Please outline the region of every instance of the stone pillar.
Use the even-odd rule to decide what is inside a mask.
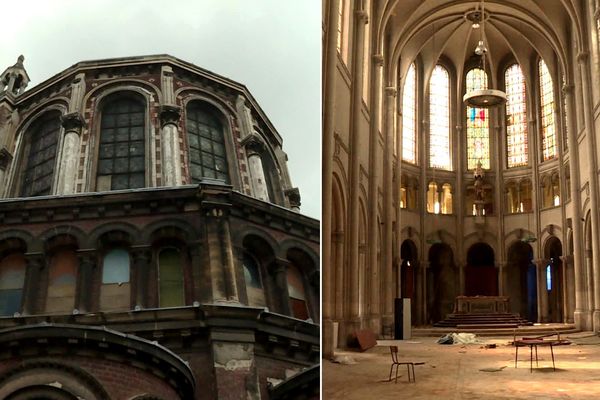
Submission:
[[[273,264],[270,269],[270,273],[273,275],[277,290],[277,296],[279,303],[279,313],[286,315],[291,315],[291,311],[289,301],[289,295],[287,283],[287,268],[289,264],[289,261],[285,259],[277,258]]]
[[[64,136],[60,156],[58,177],[59,176],[57,187],[55,193],[60,195],[67,194],[72,194],[76,192],[76,182],[78,170],[78,162],[80,150],[80,139],[81,131],[85,124],[83,117],[79,112],[73,112],[61,116],[61,122],[64,129]]]
[[[337,261],[332,258],[332,183],[333,167],[335,112],[335,84],[337,60],[337,33],[339,0],[332,0],[325,3],[329,6],[327,11],[326,36],[326,41],[324,45],[323,92],[322,173],[322,216],[321,220],[322,238],[321,246],[323,271],[323,301],[322,305],[323,329],[323,358],[330,358],[333,354],[333,324],[332,319],[336,311],[338,297],[333,288],[338,286],[334,282],[336,275],[342,272],[335,269],[332,263]],[[341,254],[337,253],[337,258],[341,258]]]
[[[465,293],[465,271],[466,265],[462,262],[458,261],[459,277],[459,295],[464,295]]]
[[[181,114],[181,108],[175,105],[165,104],[160,107],[161,133],[161,152],[162,158],[161,162],[162,182],[162,186],[178,186],[182,185],[181,160],[181,152],[179,139],[178,126]]]
[[[261,139],[256,134],[252,134],[242,141],[242,145],[245,147],[252,190],[254,197],[261,200],[266,201],[270,200],[261,156],[266,150],[265,145]]]
[[[40,284],[41,272],[40,272],[45,265],[45,257],[41,254],[29,254],[25,256],[27,264],[26,271],[26,277],[23,289],[23,300],[22,315],[30,315],[35,314],[39,311],[39,303],[41,295],[46,293],[45,290],[40,290]]]
[[[596,258],[600,253],[600,231],[598,213],[598,180],[595,131],[593,117],[593,107],[591,90],[592,80],[590,79],[589,54],[583,51],[577,55],[582,82],[583,113],[587,142],[586,151],[589,178],[590,198],[590,208],[592,232],[592,252]],[[593,331],[600,331],[600,263],[594,263],[593,268],[594,289],[593,296],[594,301],[593,316]],[[572,146],[576,146],[577,140]]]
[[[384,230],[382,247],[383,279],[384,285],[383,296],[384,300],[383,317],[383,321],[384,325],[393,323],[393,309],[394,305],[393,292],[393,228],[392,223],[394,218],[393,199],[393,145],[395,130],[395,120],[394,115],[397,90],[393,87],[385,87],[386,99],[386,121],[385,128],[386,134],[384,158],[384,197],[383,212]],[[398,232],[402,231],[399,226]]]
[[[381,155],[379,141],[379,129],[378,125],[380,109],[380,97],[376,92],[381,90],[381,79],[383,60],[383,55],[375,55],[372,57],[373,65],[373,87],[370,98],[371,110],[369,141],[369,202],[368,231],[369,239],[368,241],[369,251],[368,255],[369,259],[368,264],[370,267],[370,297],[368,301],[370,307],[369,312],[370,326],[376,333],[381,327],[380,289],[381,285],[380,264],[378,259],[379,245],[379,229],[378,216],[379,182]]]
[[[332,306],[332,310],[333,318],[337,320],[343,319],[345,307],[344,288],[344,283],[346,280],[345,276],[347,265],[345,262],[344,241],[344,232],[334,232],[332,236],[332,244],[334,247],[336,256],[333,260],[332,271],[333,271],[331,279],[335,281],[335,290],[332,294],[335,300]]]
[[[566,101],[566,112],[568,116],[568,139],[570,146],[569,155],[570,187],[572,203],[575,206],[571,208],[572,214],[573,246],[573,267],[575,287],[574,300],[574,321],[578,329],[585,330],[591,330],[592,326],[588,326],[584,322],[591,319],[590,310],[586,310],[586,293],[584,279],[585,274],[584,271],[585,265],[583,261],[583,234],[581,220],[581,201],[578,148],[576,121],[573,102],[573,85],[566,85],[562,88]]]
[[[502,261],[500,261],[495,264],[498,280],[498,295],[501,296],[505,296],[504,288],[505,284],[505,276],[506,262]]]
[[[225,328],[211,327],[209,340],[211,345],[216,387],[216,397],[222,400],[236,400],[240,398],[240,393],[244,393],[243,399],[254,400],[261,400],[260,387],[255,356],[255,334],[253,330],[229,330]]]
[[[420,268],[421,280],[420,291],[421,293],[419,301],[419,305],[418,309],[420,310],[420,322],[423,324],[427,324],[429,316],[428,313],[427,290],[427,277],[429,266],[429,261],[423,260],[419,262]]]
[[[6,185],[7,187],[7,182],[5,182],[6,176],[6,172],[8,169],[8,167],[11,163],[13,158],[10,152],[5,148],[0,148],[0,198],[3,198],[6,194],[7,190]]]
[[[136,248],[132,250],[132,259],[135,272],[135,298],[134,309],[141,309],[149,307],[149,295],[148,291],[149,281],[149,273],[151,258],[152,256],[150,248]]]
[[[364,29],[367,19],[367,13],[361,10],[355,10],[355,35],[353,64],[352,103],[350,136],[349,197],[349,257],[348,262],[349,266],[348,285],[346,289],[349,293],[349,310],[345,323],[349,325],[349,332],[360,328],[360,293],[359,248],[359,233],[360,211],[359,205],[360,181],[360,154],[362,150],[360,139],[361,135],[360,128],[362,120],[362,89],[363,85]]]
[[[210,268],[207,268],[204,264],[202,255],[203,255],[202,247],[200,243],[191,243],[189,246],[189,251],[191,259],[192,268],[193,290],[193,300],[201,303],[210,303],[212,299],[210,296],[211,289],[210,284],[211,277],[210,276]]]
[[[573,314],[575,306],[574,292],[572,283],[574,280],[574,259],[573,255],[569,255],[565,256],[559,256],[562,263],[563,277],[564,277],[561,288],[562,288],[563,304],[563,323],[574,323]]]
[[[225,270],[225,286],[227,294],[227,300],[235,303],[239,303],[239,293],[236,276],[235,259],[233,253],[233,247],[231,238],[230,225],[228,217],[220,218],[222,236],[221,234],[221,242],[223,258],[223,263]]]
[[[75,308],[81,313],[86,313],[92,311],[92,297],[93,291],[88,289],[90,289],[89,284],[93,281],[94,269],[96,262],[96,255],[95,251],[77,251],[76,255],[79,261],[78,275],[75,302]]]
[[[548,264],[548,259],[538,259],[533,261],[536,265],[537,279],[537,296],[538,302],[537,306],[538,310],[538,322],[548,322],[548,293],[546,287],[546,268]]]
[[[68,113],[79,113],[83,112],[83,100],[86,89],[85,73],[78,73],[71,84],[71,96],[68,108]]]

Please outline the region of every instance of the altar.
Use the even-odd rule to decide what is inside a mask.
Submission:
[[[476,314],[481,313],[490,314],[497,313],[509,313],[509,296],[457,296],[455,300],[454,309],[453,313],[458,314]]]

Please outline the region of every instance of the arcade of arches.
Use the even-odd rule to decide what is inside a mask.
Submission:
[[[393,325],[394,298],[410,298],[412,325],[431,325],[453,311],[456,296],[508,296],[510,310],[533,322],[574,323],[578,329],[600,331],[599,135],[600,131],[600,0],[486,0],[483,13],[481,0],[324,0],[323,5],[323,209],[322,228],[324,356],[330,354],[334,341],[343,346],[350,332],[367,327],[380,336]],[[464,93],[479,89],[496,89],[507,93],[507,104],[485,109],[471,108],[462,102]],[[486,39],[485,61],[474,52],[480,40]]]

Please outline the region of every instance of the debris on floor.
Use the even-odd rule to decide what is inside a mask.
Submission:
[[[480,369],[479,370],[479,371],[486,372],[497,372],[501,371],[507,367],[505,366],[501,366],[503,367],[488,367]]]
[[[346,355],[337,355],[333,357],[332,356],[331,362],[336,363],[338,363],[344,365],[353,365],[358,363],[350,356]]]
[[[490,343],[480,347],[481,348],[489,349],[493,349],[497,347],[498,346],[494,343]]]
[[[450,333],[443,336],[437,340],[438,345],[439,344],[482,344],[481,340],[475,334],[471,333]]]

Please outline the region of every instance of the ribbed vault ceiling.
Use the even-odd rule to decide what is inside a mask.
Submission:
[[[462,76],[465,67],[474,56],[474,50],[480,37],[482,28],[474,29],[471,22],[465,18],[465,14],[481,7],[481,1],[465,0],[391,0],[383,4],[380,14],[382,21],[379,38],[386,38],[384,51],[390,72],[399,67],[400,77],[404,74],[411,62],[418,58],[423,64],[427,80],[435,63],[440,59],[447,59],[456,69],[457,76]],[[487,61],[492,73],[492,84],[495,88],[499,70],[504,68],[509,62],[518,61],[525,71],[530,70],[531,63],[536,61],[538,55],[544,59],[553,75],[558,73],[557,67],[569,72],[570,66],[566,60],[574,54],[573,43],[580,43],[582,35],[577,31],[572,31],[572,26],[579,27],[581,9],[577,0],[485,0],[485,9],[487,17],[484,32],[489,51]]]

